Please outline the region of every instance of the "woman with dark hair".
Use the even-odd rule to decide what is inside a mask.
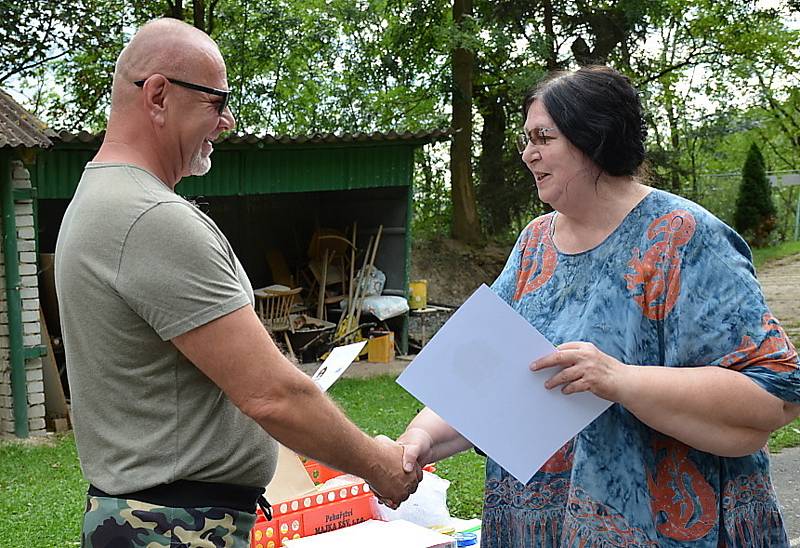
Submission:
[[[586,67],[573,72],[555,74],[530,91],[523,103],[524,130],[518,143],[523,162],[533,174],[539,198],[555,210],[532,221],[522,233],[492,289],[557,346],[557,352],[533,363],[531,369],[554,371],[545,386],[570,394],[587,391],[615,403],[547,462],[527,485],[519,482],[489,458],[487,464],[482,546],[496,548],[544,546],[730,546],[789,546],[770,477],[766,443],[770,433],[800,415],[800,363],[794,347],[765,304],[747,245],[733,230],[695,203],[642,184],[637,176],[645,156],[643,114],[638,94],[627,78],[607,67]],[[471,447],[470,443],[427,408],[413,420],[398,441],[406,446],[407,464],[427,464]]]

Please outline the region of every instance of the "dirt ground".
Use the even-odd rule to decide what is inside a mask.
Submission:
[[[411,279],[428,279],[428,302],[457,307],[482,283],[490,284],[503,268],[511,247],[492,245],[481,248],[473,248],[449,239],[441,239],[433,241],[418,243],[413,247],[412,258]],[[758,276],[771,311],[781,322],[795,344],[800,343],[800,253],[765,264],[759,269]]]
[[[483,247],[472,247],[457,241],[443,238],[429,241],[415,242],[412,251],[410,280],[427,279],[428,302],[432,304],[457,307],[483,283],[491,284],[503,268],[510,252],[512,246],[487,245]]]
[[[800,346],[800,253],[768,263],[758,270],[758,276],[771,311],[781,322],[795,346]]]
[[[493,244],[478,249],[449,239],[439,239],[415,244],[412,251],[411,280],[427,279],[428,303],[456,308],[482,283],[490,284],[503,268],[511,248]],[[795,345],[800,347],[800,254],[768,263],[759,269],[758,275],[769,305],[773,313],[781,322]],[[399,374],[409,362],[399,359],[389,364],[373,364],[365,363],[360,367],[353,367],[346,372],[345,377],[368,377],[381,374]],[[412,315],[409,322],[410,348],[412,353],[418,351],[422,333],[421,318]],[[448,312],[426,317],[425,323],[427,341],[449,317]],[[312,374],[318,364],[306,364],[304,368]]]

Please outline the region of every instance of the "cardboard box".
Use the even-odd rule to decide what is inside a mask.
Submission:
[[[341,486],[325,489],[293,499],[276,503],[272,507],[273,519],[268,522],[259,508],[257,512],[257,518],[251,534],[251,548],[279,548],[287,541],[331,531],[377,518],[376,508],[377,502],[368,485],[362,479]],[[342,474],[312,461],[307,461],[306,468],[318,466],[323,474],[333,473]]]
[[[387,363],[392,361],[395,357],[394,332],[388,331],[381,334],[377,333],[370,337],[368,344],[368,361],[375,363]]]
[[[310,477],[315,484],[320,484],[324,483],[330,479],[340,476],[342,472],[328,467],[322,464],[312,460],[305,460],[304,466]]]

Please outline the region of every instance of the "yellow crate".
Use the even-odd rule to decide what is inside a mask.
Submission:
[[[376,334],[370,337],[367,347],[368,349],[368,361],[375,363],[387,363],[392,361],[395,357],[394,344],[394,334],[391,330],[382,334]]]

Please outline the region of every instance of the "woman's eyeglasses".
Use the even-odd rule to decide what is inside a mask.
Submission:
[[[516,135],[516,144],[517,148],[520,153],[524,152],[529,143],[532,143],[536,146],[540,146],[547,145],[549,140],[556,138],[548,133],[556,131],[556,128],[540,127],[533,127],[527,135],[524,131]]]

